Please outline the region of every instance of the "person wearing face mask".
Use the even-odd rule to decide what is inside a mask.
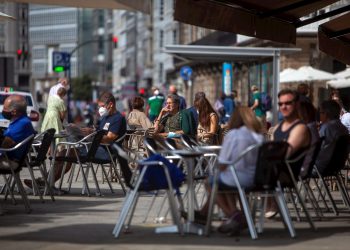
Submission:
[[[116,108],[116,101],[113,95],[109,92],[104,92],[100,97],[98,103],[99,108],[98,112],[101,118],[98,130],[104,130],[105,134],[100,142],[103,144],[110,144],[114,143],[121,137],[126,133],[126,120]],[[125,159],[121,157],[115,152],[117,158],[119,162],[122,173],[126,184],[130,183],[132,173],[128,165],[128,163]],[[95,155],[95,159],[107,160],[111,160],[105,146],[99,146]],[[54,178],[55,182],[61,178],[61,174],[63,169],[63,162],[57,162],[55,166],[55,170],[56,170]],[[95,129],[86,127],[87,128],[81,128],[81,132],[86,135],[92,133]],[[71,164],[67,162],[65,169],[65,174],[71,169]],[[79,154],[84,155],[87,153],[85,148],[81,148]],[[58,153],[58,156],[65,156],[67,152],[63,150]],[[75,157],[75,153],[73,151],[69,152],[69,157]],[[122,146],[123,141],[119,141],[117,145]],[[61,194],[62,190],[57,190]]]
[[[2,114],[4,118],[10,120],[9,126],[4,132],[0,148],[9,148],[13,147],[20,142],[27,138],[27,137],[36,133],[29,118],[27,116],[26,112],[27,104],[23,96],[15,95],[10,95],[5,99]],[[6,154],[10,161],[7,160],[5,156],[1,153],[0,160],[0,169],[8,169],[12,166],[11,161],[15,162],[21,159],[23,155],[25,148],[22,147]]]

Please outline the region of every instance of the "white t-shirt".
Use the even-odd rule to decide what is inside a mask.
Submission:
[[[219,161],[233,161],[247,148],[252,145],[262,143],[264,139],[263,135],[254,132],[249,129],[245,126],[239,127],[241,128],[231,130],[225,135],[221,151],[220,150]],[[242,187],[251,187],[254,183],[256,164],[258,149],[254,149],[248,153],[240,160],[236,163],[235,168],[238,178]],[[220,178],[223,183],[230,186],[236,186],[234,181],[233,176],[229,168],[227,168],[220,173]]]
[[[342,124],[348,129],[348,130],[350,134],[350,113],[348,112],[347,112],[343,114],[340,118]]]
[[[65,88],[60,82],[50,88],[49,96],[52,96],[57,95],[57,92],[59,88]]]

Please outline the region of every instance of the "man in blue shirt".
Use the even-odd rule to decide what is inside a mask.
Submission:
[[[9,148],[13,147],[17,144],[36,132],[35,131],[30,120],[27,116],[26,112],[27,104],[23,96],[15,95],[11,95],[5,99],[2,114],[3,118],[10,120],[9,127],[5,131],[3,135],[4,136],[0,146],[3,148]],[[24,152],[26,149],[25,147],[21,147],[18,149],[7,153],[9,160],[14,161],[19,161],[23,156]],[[9,167],[8,161],[4,155],[0,155],[0,168],[4,168]]]

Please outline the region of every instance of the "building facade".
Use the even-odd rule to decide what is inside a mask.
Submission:
[[[16,88],[14,89],[28,91],[30,90],[30,78],[31,74],[30,65],[30,59],[31,55],[30,51],[28,31],[28,4],[13,3],[0,1],[0,11],[15,17],[17,21],[0,21],[0,87],[9,86]]]
[[[93,55],[92,44],[82,44],[82,43],[93,38],[92,33],[92,20],[93,14],[91,9],[81,9],[56,6],[51,6],[31,4],[29,8],[29,26],[30,44],[32,56],[32,78],[35,87],[34,91],[39,94],[47,95],[49,88],[56,83],[59,77],[68,76],[67,71],[58,73],[53,71],[53,51],[70,53],[70,65],[71,79],[86,74],[94,74]]]

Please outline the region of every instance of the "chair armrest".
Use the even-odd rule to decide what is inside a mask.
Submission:
[[[146,161],[143,160],[136,162],[141,165],[147,166],[152,165],[160,165],[160,166],[164,165],[163,162],[159,161]]]
[[[14,147],[10,148],[0,148],[0,151],[7,152],[13,151],[17,149],[26,143],[33,138],[34,138],[34,135],[32,135],[28,137],[22,141],[16,144]]]

